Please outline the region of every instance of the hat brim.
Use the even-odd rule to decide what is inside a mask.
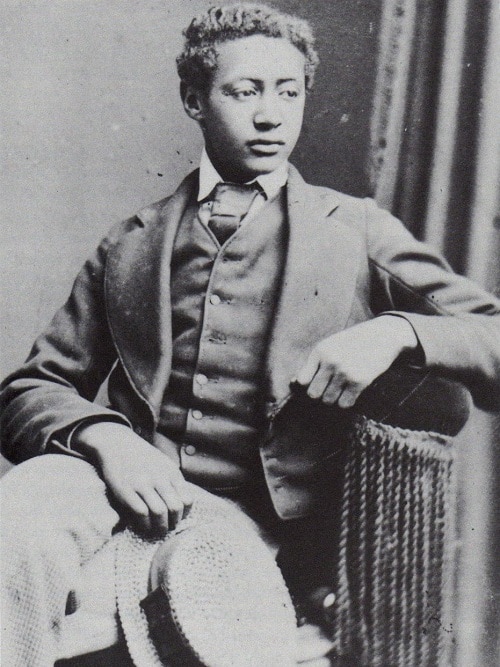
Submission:
[[[194,663],[211,667],[290,667],[295,664],[296,644],[296,625],[293,605],[284,581],[271,550],[259,534],[258,526],[234,503],[194,486],[195,501],[188,517],[163,539],[147,539],[128,528],[115,537],[116,549],[116,593],[119,618],[130,655],[136,667],[161,667],[187,664],[179,657],[189,651]],[[173,630],[178,646],[161,647],[157,635],[153,637],[146,613],[140,604],[158,584],[168,600],[169,628],[165,628],[165,637],[171,643]]]

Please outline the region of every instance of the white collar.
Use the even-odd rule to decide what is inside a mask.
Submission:
[[[201,201],[207,198],[218,183],[224,182],[212,163],[207,153],[205,148],[203,148],[200,163],[198,201]],[[288,177],[288,162],[283,162],[279,167],[269,174],[263,174],[248,182],[251,183],[256,182],[260,185],[268,200],[274,198],[287,181]]]

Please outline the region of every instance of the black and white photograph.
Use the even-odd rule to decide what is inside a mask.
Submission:
[[[272,0],[263,3],[202,0],[3,0],[0,9],[1,60],[0,313],[0,667],[497,667],[500,663],[500,51],[499,0]]]

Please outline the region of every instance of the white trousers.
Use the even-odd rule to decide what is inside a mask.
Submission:
[[[30,460],[12,469],[0,482],[2,518],[0,540],[2,646],[1,651],[1,664],[10,667],[52,667],[55,660],[64,656],[64,638],[66,622],[73,617],[65,615],[69,595],[81,602],[93,563],[101,569],[100,582],[109,582],[108,590],[99,590],[100,600],[89,600],[89,610],[94,602],[101,605],[103,616],[113,619],[114,592],[113,587],[113,559],[105,556],[105,548],[119,519],[118,515],[108,503],[105,486],[91,465],[79,459],[62,455],[45,455]],[[92,649],[92,643],[81,651]],[[107,567],[109,576],[101,570]]]
[[[92,465],[82,460],[64,455],[50,454],[34,458],[13,468],[0,482],[2,520],[0,538],[1,610],[1,665],[7,667],[51,667],[60,658],[76,656],[112,645],[119,638],[114,586],[114,548],[112,536],[120,518],[108,502],[105,486]],[[324,656],[333,646],[318,627],[307,625],[299,628],[299,650],[298,663],[312,667],[327,667],[331,662]],[[68,597],[76,603],[79,611],[67,616]]]

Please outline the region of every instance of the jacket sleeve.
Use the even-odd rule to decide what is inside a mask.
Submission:
[[[134,218],[113,228],[78,274],[67,302],[56,314],[48,327],[37,339],[25,364],[3,381],[0,396],[2,415],[1,420],[2,452],[8,459],[15,463],[45,452],[48,446],[62,433],[69,433],[76,424],[88,419],[100,419],[128,424],[128,420],[123,415],[93,402],[117,357],[108,327],[104,299],[104,274],[107,251],[114,240],[134,225]]]
[[[500,408],[500,301],[472,281],[453,272],[443,258],[429,246],[416,240],[398,220],[385,211],[379,209],[372,200],[366,200],[366,212],[369,258],[372,275],[372,310],[378,314],[386,312],[405,317],[414,328],[425,356],[425,365],[461,382],[468,387],[477,406],[484,409],[493,410]]]

